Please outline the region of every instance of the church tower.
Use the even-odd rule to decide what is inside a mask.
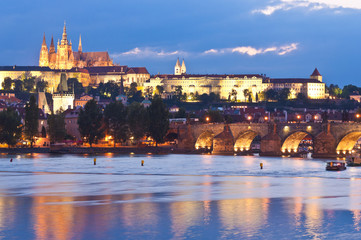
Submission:
[[[181,74],[186,74],[186,68],[184,59],[183,58],[181,69]]]
[[[174,74],[177,75],[181,75],[182,74],[181,70],[181,66],[179,60],[179,58],[178,58],[176,63],[175,68]]]
[[[67,38],[66,27],[65,22],[64,25],[62,37],[62,38],[59,45],[59,43],[58,41],[57,51],[56,68],[59,69],[69,69],[73,67],[74,63],[73,54],[72,50],[71,41],[70,44]]]
[[[318,80],[318,81],[322,82],[322,76],[319,72],[317,68],[315,68],[315,69],[311,76],[309,77],[312,79]]]
[[[80,34],[79,41],[78,52],[81,53],[82,53],[82,47],[81,36]]]
[[[40,53],[39,62],[39,66],[44,67],[50,66],[49,65],[49,54],[48,49],[46,43],[45,36],[45,32],[44,35],[43,40]]]

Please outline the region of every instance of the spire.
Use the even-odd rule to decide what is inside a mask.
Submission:
[[[186,73],[186,68],[184,59],[183,58],[181,69],[181,73],[184,74]]]
[[[82,47],[81,36],[80,34],[79,41],[78,52],[82,52]]]
[[[55,51],[55,49],[53,37],[52,35],[51,42],[49,52],[50,53],[54,53]]]
[[[44,34],[43,39],[42,46],[46,46],[45,31]]]
[[[311,76],[321,76],[321,75],[316,67],[315,69]]]
[[[67,37],[66,28],[66,24],[64,20],[64,25],[62,37],[61,43],[63,44],[67,44]]]
[[[177,67],[181,67],[180,62],[178,57],[176,64]]]

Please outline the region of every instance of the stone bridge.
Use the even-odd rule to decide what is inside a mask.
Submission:
[[[203,149],[214,153],[229,154],[250,150],[252,141],[258,136],[261,138],[260,154],[267,156],[278,156],[297,153],[299,144],[306,136],[310,136],[313,141],[313,157],[339,157],[351,152],[358,139],[361,137],[361,123],[240,123],[226,124],[220,123],[218,124],[208,124],[184,125],[178,127],[178,148],[192,150]]]

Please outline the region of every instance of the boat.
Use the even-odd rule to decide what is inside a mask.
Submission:
[[[341,171],[346,170],[346,162],[344,161],[327,161],[326,170],[329,171]]]
[[[352,153],[346,156],[347,167],[348,166],[361,166],[361,157],[360,152],[356,152]]]

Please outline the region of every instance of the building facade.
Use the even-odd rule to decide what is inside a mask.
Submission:
[[[65,73],[62,73],[61,76],[60,82],[57,89],[57,92],[53,94],[53,112],[55,113],[59,111],[64,111],[68,109],[73,109],[74,105],[74,101],[75,97],[74,92],[70,91],[67,84],[67,78]]]
[[[52,69],[62,69],[81,68],[95,66],[112,66],[114,65],[112,60],[109,56],[108,52],[83,52],[82,49],[81,35],[79,39],[78,51],[76,52],[72,50],[72,42],[68,40],[65,23],[64,26],[62,38],[57,44],[57,48],[55,51],[55,47],[53,37],[52,37],[50,46],[49,50],[46,43],[45,34],[44,35],[39,58],[39,67],[48,67]]]
[[[154,93],[157,87],[160,86],[164,89],[163,97],[170,97],[176,94],[177,89],[181,86],[182,92],[188,95],[198,95],[214,93],[219,95],[221,99],[232,99],[246,102],[251,94],[251,100],[256,101],[258,95],[259,98],[265,90],[271,89],[280,90],[286,88],[290,89],[290,98],[296,98],[298,93],[302,93],[307,97],[311,99],[321,99],[325,98],[325,85],[322,81],[322,77],[316,68],[310,78],[297,78],[279,79],[269,78],[264,75],[256,74],[235,74],[225,75],[209,74],[203,75],[187,74],[184,59],[181,66],[178,58],[175,67],[174,74],[155,75],[145,82],[143,90],[146,94]]]

